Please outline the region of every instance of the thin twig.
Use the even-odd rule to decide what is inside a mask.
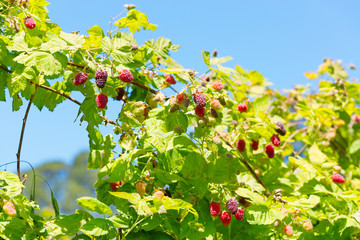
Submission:
[[[0,65],[0,69],[1,69],[9,73],[12,73],[12,71],[3,66]]]
[[[35,87],[35,91],[34,92],[31,96],[26,110],[25,115],[23,119],[23,123],[20,137],[18,151],[16,155],[17,157],[17,174],[20,180],[21,180],[20,169],[20,158],[21,150],[23,139],[26,123],[29,111],[35,94],[37,87]]]
[[[149,87],[146,86],[136,81],[133,81],[130,83],[141,88],[154,94],[158,93],[157,92],[157,91],[154,90]]]
[[[283,150],[289,140],[290,140],[300,132],[306,130],[307,130],[308,127],[306,127],[298,129],[291,134],[286,140],[283,145],[282,144],[281,150]]]
[[[51,88],[52,87],[49,87],[44,85],[36,84],[35,82],[35,85],[39,87],[55,93],[64,97],[70,100],[80,106],[81,104],[81,103],[68,95],[64,93]],[[34,82],[29,80],[30,83],[34,83]]]
[[[297,122],[293,122],[287,125],[288,127],[289,128],[296,125],[300,125],[306,123],[306,121],[299,121]]]
[[[269,190],[261,179],[255,172],[253,169],[242,155],[239,153],[242,162],[248,169],[259,183],[263,186],[266,191],[265,195],[269,197],[271,194]],[[230,142],[222,136],[221,136],[219,132],[215,131],[218,136],[219,136],[225,141],[227,145],[234,149],[237,149],[233,146],[232,146]]]

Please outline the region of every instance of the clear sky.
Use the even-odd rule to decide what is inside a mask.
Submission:
[[[60,25],[65,32],[80,30],[80,34],[86,34],[86,30],[94,25],[100,25],[105,31],[109,29],[109,20],[121,12],[125,3],[135,4],[139,10],[147,14],[151,22],[158,25],[156,32],[146,31],[134,34],[140,45],[146,40],[163,36],[182,46],[172,57],[185,67],[193,69],[200,73],[207,69],[202,60],[201,49],[212,51],[217,48],[220,56],[232,56],[233,60],[226,65],[233,68],[236,63],[249,70],[256,69],[273,83],[275,89],[291,88],[294,84],[305,84],[311,82],[304,78],[303,72],[315,70],[324,58],[342,59],[345,64],[353,63],[360,67],[360,1],[356,0],[341,1],[335,0],[304,0],[300,1],[278,0],[254,0],[250,1],[232,0],[213,1],[193,0],[174,1],[164,0],[132,0],[127,1],[111,0],[47,0],[51,2],[48,8],[51,20]],[[88,150],[88,140],[85,125],[81,126],[75,120],[78,109],[76,105],[70,102],[65,102],[57,107],[53,113],[45,109],[41,112],[35,107],[31,108],[23,142],[22,159],[29,161],[36,166],[49,160],[72,161],[76,154]],[[27,103],[17,112],[11,112],[11,102],[0,102],[0,155],[0,164],[16,160],[16,156],[22,121]],[[109,108],[117,104],[109,100]]]

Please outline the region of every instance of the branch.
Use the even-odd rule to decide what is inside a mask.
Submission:
[[[23,123],[20,137],[18,151],[16,155],[17,157],[17,174],[20,180],[21,180],[20,171],[20,158],[21,150],[23,139],[26,123],[29,111],[35,94],[37,88],[35,86],[35,91],[31,96],[26,110],[25,115],[23,119]]]
[[[146,86],[138,82],[134,81],[130,82],[130,83],[141,88],[154,94],[158,93],[157,92],[157,91],[154,90],[149,87]]]
[[[307,130],[308,127],[306,127],[298,129],[291,134],[286,140],[283,145],[282,144],[281,150],[283,150],[289,140],[290,140],[300,132],[305,131],[303,130]]]
[[[3,66],[0,65],[0,69],[1,69],[9,73],[12,73],[12,71]]]
[[[81,106],[81,103],[68,95],[62,92],[56,90],[44,85],[40,85],[29,80],[27,80],[31,83],[35,84],[36,86],[47,90],[60,95],[70,100],[80,106]],[[99,116],[104,119],[105,123],[106,124],[111,123],[109,124],[116,125],[117,125],[115,121],[110,120],[105,117],[101,115]]]
[[[242,155],[239,153],[242,162],[248,169],[259,183],[263,186],[266,191],[265,195],[266,195],[268,198],[271,194],[269,190],[258,175],[257,175],[253,169]],[[232,146],[230,142],[222,136],[221,136],[219,132],[215,131],[217,135],[221,137],[226,143],[229,146],[234,149],[236,149],[236,148]]]
[[[68,95],[62,92],[56,91],[58,90],[53,89],[50,87],[44,85],[40,85],[30,80],[28,80],[29,82],[34,84],[38,87],[42,88],[55,93],[60,95],[70,100],[80,106],[81,104],[81,103]]]

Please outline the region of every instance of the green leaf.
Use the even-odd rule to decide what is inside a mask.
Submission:
[[[350,146],[349,150],[350,154],[352,154],[358,152],[360,149],[360,139],[358,139],[353,142],[352,143]]]
[[[84,197],[77,199],[79,205],[86,209],[86,210],[93,211],[94,211],[100,214],[112,214],[112,212],[110,208],[105,204],[94,198],[88,197]]]
[[[114,24],[120,28],[128,27],[131,33],[136,32],[141,30],[141,26],[144,30],[152,30],[154,31],[157,27],[156,25],[149,23],[149,21],[146,15],[137,10],[133,10],[135,9],[129,11],[126,17],[120,19],[114,23]]]
[[[97,219],[93,219],[88,222],[80,229],[83,233],[93,236],[100,236],[108,234],[110,230],[110,225],[109,227],[108,222],[106,219],[96,218]]]
[[[265,95],[256,99],[255,100],[253,104],[254,108],[257,114],[260,111],[265,112],[267,109],[269,105],[269,99],[267,95]]]
[[[60,215],[59,211],[59,207],[57,201],[54,196],[53,192],[50,188],[51,194],[51,200],[52,204],[55,214],[56,218],[57,217]]]
[[[235,191],[236,193],[236,194],[242,197],[244,197],[250,199],[254,205],[263,205],[265,206],[266,204],[263,198],[260,194],[254,192],[246,188],[239,188]]]
[[[101,46],[105,53],[107,53],[109,55],[112,53],[113,49],[113,47],[111,39],[109,37],[105,37],[102,39]]]
[[[137,194],[133,193],[133,194],[125,192],[108,192],[112,195],[119,198],[125,199],[130,201],[131,200],[140,200],[140,196]]]
[[[327,160],[327,156],[321,152],[316,143],[314,143],[310,148],[308,151],[309,157],[311,162],[315,165],[320,166]]]
[[[290,205],[295,206],[302,209],[309,208],[307,209],[313,208],[320,203],[321,200],[319,196],[314,195],[310,195],[310,197],[308,199],[302,198],[297,201],[287,203]]]
[[[4,191],[6,195],[10,197],[18,195],[22,192],[23,187],[24,187],[20,181],[17,175],[6,171],[1,171],[0,174],[0,180],[4,180],[6,184],[2,186],[0,185]]]
[[[210,62],[210,53],[206,51],[202,50],[203,59],[205,63],[209,68],[211,67]]]

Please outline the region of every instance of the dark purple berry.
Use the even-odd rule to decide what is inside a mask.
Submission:
[[[201,107],[205,107],[206,105],[206,98],[204,94],[205,93],[200,92],[196,92],[194,95],[194,102],[195,102],[197,106]]]
[[[238,210],[238,205],[239,205],[238,201],[234,198],[231,198],[231,199],[227,201],[226,205],[228,209],[231,214],[235,214]]]
[[[97,71],[95,75],[95,80],[97,87],[102,88],[105,86],[107,80],[107,76],[108,76],[106,71],[98,70]]]

